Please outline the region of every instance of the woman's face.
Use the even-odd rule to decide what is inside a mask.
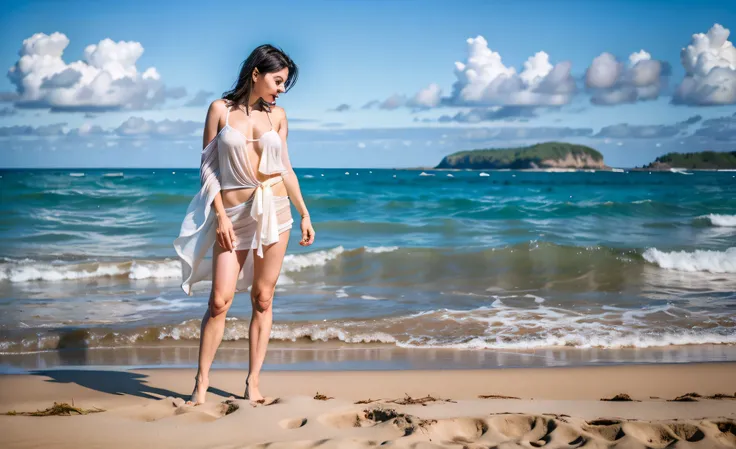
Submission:
[[[285,84],[289,72],[287,67],[286,67],[276,72],[272,72],[264,74],[254,74],[254,92],[269,104],[275,104],[278,95],[285,92]]]

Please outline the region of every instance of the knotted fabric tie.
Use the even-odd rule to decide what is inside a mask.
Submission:
[[[274,205],[272,186],[283,181],[283,177],[279,176],[268,179],[259,184],[254,193],[254,197],[250,215],[257,223],[256,235],[257,243],[257,255],[263,259],[263,247],[278,242],[279,238],[278,226],[275,203]]]

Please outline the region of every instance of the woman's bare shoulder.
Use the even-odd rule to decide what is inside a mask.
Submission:
[[[208,112],[220,112],[224,113],[225,112],[227,107],[227,103],[225,99],[221,98],[220,99],[214,100],[210,105],[208,109]]]
[[[279,106],[274,105],[272,106],[271,107],[271,113],[272,113],[277,117],[279,121],[287,119],[286,118],[286,112],[284,108]]]

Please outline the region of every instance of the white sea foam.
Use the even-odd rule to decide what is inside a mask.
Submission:
[[[396,338],[384,332],[355,330],[351,329],[355,323],[349,322],[343,322],[339,324],[331,323],[286,324],[280,323],[274,323],[270,336],[271,340],[294,341],[303,338],[307,338],[313,341],[325,341],[336,340],[348,343],[396,343]],[[199,339],[199,320],[190,320],[177,326],[163,329],[159,333],[159,339],[171,338],[177,340]],[[249,320],[229,319],[223,339],[227,341],[239,340],[248,338],[249,330]]]
[[[335,326],[325,326],[316,324],[310,325],[303,325],[296,327],[288,326],[280,326],[275,324],[271,333],[271,338],[275,339],[296,341],[297,338],[309,338],[313,341],[322,340],[320,341],[338,340],[349,343],[369,343],[373,342],[382,343],[396,343],[396,338],[390,335],[382,332],[353,333],[343,328]]]
[[[392,252],[398,250],[399,246],[391,246],[387,247],[365,247],[365,252],[370,253],[379,253]]]
[[[59,264],[27,260],[0,264],[0,280],[7,280],[14,283],[20,283],[34,281],[54,281],[75,280],[108,277],[126,276],[130,279],[160,279],[177,277],[181,275],[180,263],[175,260],[153,261],[139,261],[125,262]]]
[[[691,175],[694,174],[690,172],[686,172],[686,169],[678,168],[670,168],[670,170],[671,172],[685,175]]]
[[[491,337],[475,337],[468,341],[456,342],[445,342],[434,338],[396,342],[397,346],[405,348],[434,348],[457,349],[517,349],[521,350],[540,349],[555,347],[572,347],[584,349],[595,348],[639,348],[662,347],[677,345],[717,344],[731,344],[736,343],[736,335],[702,334],[684,331],[680,333],[675,332],[665,333],[655,336],[638,333],[629,335],[611,336],[582,335],[573,333],[541,338],[519,339],[515,341],[505,341]]]
[[[288,254],[284,257],[283,266],[283,272],[297,272],[310,267],[322,266],[334,259],[344,252],[344,248],[341,246],[328,250],[299,254]]]
[[[523,297],[533,298],[535,302],[536,303],[540,304],[544,302],[545,300],[544,298],[529,294],[527,294]]]
[[[709,214],[697,218],[702,219],[709,220],[712,226],[723,227],[736,227],[736,215]]]
[[[110,277],[126,277],[133,280],[177,278],[181,276],[181,262],[177,259],[153,260],[135,260],[124,262],[113,262],[55,263],[43,262],[30,259],[14,260],[3,258],[4,262],[0,263],[0,281],[9,281],[13,283],[19,283],[35,281],[58,281],[88,279]],[[297,272],[309,267],[322,266],[334,259],[344,252],[344,248],[340,246],[333,249],[308,253],[285,256],[282,273]],[[377,247],[366,251],[380,253],[394,250],[398,247]],[[283,273],[278,281],[279,285],[293,284],[295,282]]]
[[[493,304],[467,310],[440,308],[401,316],[362,320],[340,319],[318,322],[274,323],[271,339],[290,341],[305,339],[313,341],[340,341],[348,343],[386,343],[402,347],[419,348],[490,349],[518,349],[522,350],[564,347],[586,348],[659,347],[674,345],[715,344],[736,344],[735,319],[723,313],[718,314],[708,310],[692,310],[668,304],[649,307],[631,308],[605,306],[593,311],[582,312],[544,305],[539,302],[531,307],[527,298],[533,295],[493,297]],[[148,340],[154,335],[159,339],[194,340],[199,339],[200,319],[190,319],[179,324],[161,326],[156,335],[147,327],[129,332],[113,332],[114,342],[110,341],[110,329],[90,330],[87,346],[110,345],[120,346]],[[188,299],[156,299],[136,307],[135,312],[178,311],[201,306],[199,302]],[[13,348],[18,342],[0,346],[0,350],[36,350],[57,347],[58,336],[34,336],[22,341],[21,348]],[[224,338],[230,341],[248,338],[249,320],[229,316]],[[704,328],[698,323],[709,323]]]
[[[186,299],[174,298],[176,299],[169,299],[161,297],[158,297],[153,300],[148,301],[136,307],[135,311],[138,312],[163,311],[179,311],[194,308],[198,308],[202,307],[201,301],[194,301]]]
[[[72,172],[68,174],[70,175],[68,176],[75,177],[84,177],[86,173]]]
[[[181,263],[177,260],[169,260],[150,263],[133,261],[130,268],[129,279],[156,279],[173,278],[181,276]]]
[[[729,273],[736,273],[736,246],[723,251],[705,250],[696,250],[692,252],[680,251],[665,252],[654,248],[650,248],[645,251],[643,255],[644,259],[665,269],[681,271],[694,272]]]

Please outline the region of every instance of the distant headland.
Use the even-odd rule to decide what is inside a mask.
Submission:
[[[736,169],[736,151],[726,152],[702,151],[703,152],[685,153],[668,153],[655,159],[655,161],[638,170],[659,170],[684,169],[700,169],[704,170],[727,169]]]
[[[602,154],[594,149],[586,146],[561,142],[546,142],[524,147],[500,149],[481,149],[457,152],[446,156],[434,169],[539,169],[554,168],[611,170],[605,165]]]

